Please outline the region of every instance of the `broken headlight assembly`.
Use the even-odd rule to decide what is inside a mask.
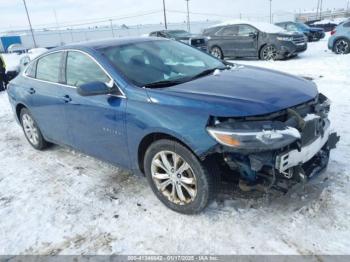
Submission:
[[[276,122],[268,121],[250,121],[248,122],[241,122],[223,123],[215,126],[206,128],[208,132],[219,144],[240,150],[251,151],[257,151],[272,150],[282,148],[292,143],[301,138],[300,132],[294,127],[287,126],[282,122],[274,121]]]

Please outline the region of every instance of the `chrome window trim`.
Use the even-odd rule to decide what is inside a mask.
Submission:
[[[116,86],[121,94],[122,95],[117,95],[109,94],[109,96],[113,96],[122,98],[126,98],[125,94],[115,81],[111,75],[105,69],[95,58],[86,52],[81,50],[69,48],[70,49],[63,49],[50,52],[48,52],[36,58],[30,62],[27,66],[25,70],[23,70],[22,76],[29,79],[35,80],[41,82],[67,87],[75,89],[78,87],[65,84],[54,82],[39,79],[31,77],[26,74],[29,66],[36,61],[47,56],[55,53],[64,52],[77,52],[81,53],[85,55],[94,61],[103,71],[108,77],[111,80],[107,83],[106,83],[108,87],[112,87],[114,85]]]

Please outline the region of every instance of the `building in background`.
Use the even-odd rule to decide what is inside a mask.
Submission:
[[[348,10],[344,9],[340,9],[336,10],[327,10],[320,12],[314,10],[312,11],[306,11],[297,13],[295,16],[296,21],[301,22],[315,21],[325,19],[333,20],[336,19],[350,17],[350,13]]]

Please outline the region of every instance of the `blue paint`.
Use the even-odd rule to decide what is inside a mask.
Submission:
[[[22,44],[22,42],[20,36],[2,36],[4,37],[0,37],[1,42],[5,52],[7,52],[8,47],[13,44]]]

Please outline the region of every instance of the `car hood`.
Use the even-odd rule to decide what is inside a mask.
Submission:
[[[252,116],[263,115],[275,112],[307,102],[315,98],[318,93],[316,86],[313,82],[297,77],[276,71],[249,66],[236,66],[235,68],[221,72],[219,75],[212,75],[171,87],[160,89],[150,89],[148,91],[151,101],[162,104],[167,104],[175,106],[183,106],[191,108],[197,108],[201,111],[207,111],[210,115],[221,116]]]

